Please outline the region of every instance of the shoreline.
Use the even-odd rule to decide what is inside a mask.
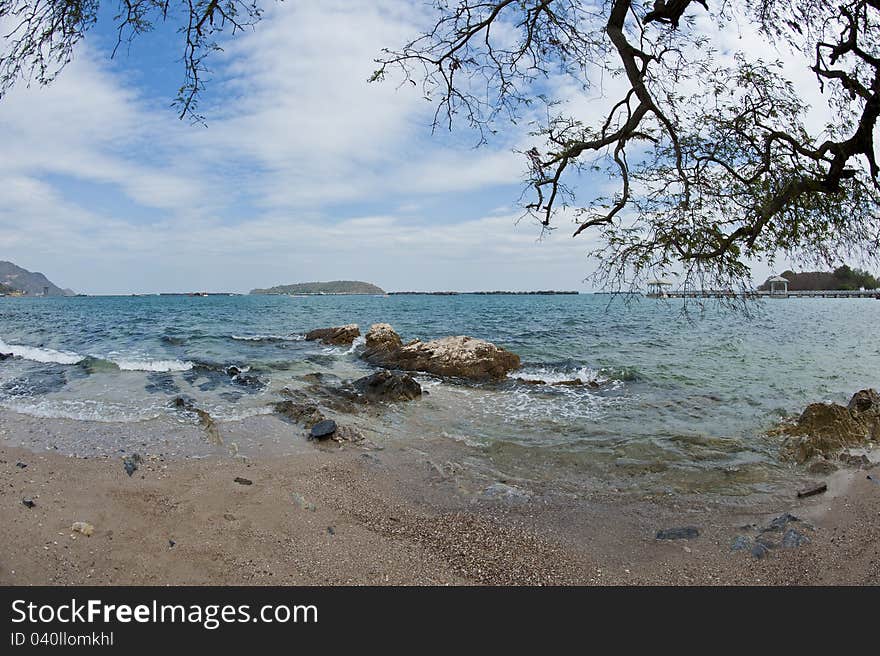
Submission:
[[[499,484],[491,495],[467,495],[452,463],[436,464],[416,447],[378,450],[301,443],[292,454],[276,455],[254,450],[252,457],[209,454],[192,457],[146,455],[132,477],[125,474],[120,455],[79,457],[12,446],[8,431],[0,442],[0,471],[6,482],[0,493],[0,521],[5,528],[0,563],[0,585],[151,585],[177,584],[258,585],[485,585],[880,584],[880,485],[866,478],[880,479],[880,463],[865,469],[839,471],[826,478],[829,492],[802,500],[757,497],[735,504],[616,494],[611,489],[587,496],[559,493],[520,494],[516,485]],[[760,532],[787,512],[801,518],[783,529],[793,527],[810,541],[794,549],[781,546],[783,531]],[[730,548],[739,535],[776,544],[761,558]],[[656,531],[697,526],[700,535],[692,539],[657,540]],[[75,521],[94,525],[91,537],[70,530]],[[34,507],[24,506],[22,498],[33,499]]]

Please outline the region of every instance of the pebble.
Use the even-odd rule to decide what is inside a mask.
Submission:
[[[810,539],[805,535],[792,528],[788,528],[784,533],[781,544],[783,548],[797,548],[809,543]]]
[[[71,531],[80,533],[86,536],[91,536],[94,532],[94,526],[87,522],[78,521],[71,524]]]
[[[735,538],[731,548],[732,551],[739,551],[750,550],[751,544],[751,540],[748,536],[740,535]]]
[[[661,530],[656,533],[655,539],[660,540],[665,540],[694,539],[700,535],[699,529],[692,527],[680,527]]]
[[[241,477],[234,477],[234,482],[239,484],[242,485],[248,485],[246,486],[252,485],[253,482],[249,479],[248,479]]]
[[[337,425],[335,421],[331,419],[327,419],[317,423],[311,428],[310,435],[311,438],[320,439],[328,437],[337,431]]]
[[[30,508],[34,508],[36,504],[34,500],[30,497],[25,497],[23,498],[22,499],[22,504],[27,507]]]

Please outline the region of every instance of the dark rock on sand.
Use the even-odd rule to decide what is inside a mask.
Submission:
[[[320,341],[329,345],[351,345],[356,338],[360,336],[359,328],[357,324],[349,324],[344,326],[314,329],[310,331],[306,334],[305,339],[311,341]]]
[[[731,551],[740,551],[751,550],[752,543],[750,537],[742,535],[735,538],[731,547]]]
[[[337,425],[335,421],[331,419],[325,419],[312,426],[310,433],[310,438],[315,439],[325,439],[337,432]]]
[[[487,341],[465,336],[446,337],[426,342],[415,340],[404,345],[399,335],[387,324],[374,324],[366,336],[365,349],[362,356],[369,363],[387,368],[408,371],[421,371],[441,376],[447,376],[478,380],[500,380],[520,366],[520,357]]]
[[[354,381],[353,386],[368,400],[374,402],[389,402],[413,400],[420,397],[422,393],[421,386],[410,375],[403,373],[383,370]]]
[[[792,528],[790,528],[785,531],[780,545],[784,548],[798,548],[810,542],[810,540],[807,536]]]
[[[30,497],[24,497],[22,500],[22,504],[27,507],[30,508],[34,508],[36,504],[34,500]]]
[[[823,493],[827,491],[827,483],[815,483],[806,486],[797,492],[797,498],[804,498],[809,497]]]
[[[814,403],[808,406],[793,425],[783,427],[775,432],[787,436],[782,448],[784,456],[802,464],[816,457],[829,457],[846,448],[865,444],[868,440],[880,440],[880,395],[872,389],[858,391],[851,399],[847,407],[837,404]]]
[[[241,477],[236,477],[233,479],[235,483],[237,483],[241,485],[249,486],[253,484],[252,480]]]
[[[752,547],[750,552],[753,557],[757,559],[762,559],[768,554],[771,547],[764,543],[756,541]]]
[[[26,468],[28,466],[26,463],[19,461],[20,462],[16,462],[16,467],[22,469]]]
[[[126,473],[131,477],[136,470],[138,469],[138,465],[142,462],[142,457],[137,453],[132,454],[123,458],[123,466]]]
[[[779,532],[786,528],[789,523],[796,522],[801,522],[800,518],[789,513],[785,513],[775,518],[765,527],[760,531],[765,532]]]
[[[660,540],[677,540],[684,539],[688,540],[697,538],[700,534],[699,529],[695,527],[680,527],[661,530],[656,533],[655,539]]]

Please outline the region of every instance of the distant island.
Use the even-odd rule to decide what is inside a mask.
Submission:
[[[442,296],[451,295],[578,295],[579,291],[566,291],[542,290],[540,291],[473,291],[469,292],[447,291],[424,292],[416,291],[397,291],[387,293],[390,295],[438,295]]]
[[[880,281],[868,272],[844,265],[831,272],[808,272],[796,273],[790,270],[783,272],[780,276],[788,280],[788,291],[852,291],[862,289],[880,289]],[[770,279],[758,287],[759,291],[770,291]]]
[[[379,287],[370,283],[359,281],[330,281],[328,282],[310,282],[276,286],[266,289],[254,289],[249,293],[260,295],[319,295],[326,294],[349,295],[385,295],[385,291]]]
[[[16,296],[72,296],[76,293],[68,289],[63,289],[48,280],[44,274],[36,272],[31,272],[8,261],[0,261],[0,294]]]

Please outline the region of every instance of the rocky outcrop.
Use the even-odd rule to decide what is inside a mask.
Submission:
[[[305,339],[311,341],[320,341],[329,345],[351,345],[356,338],[360,336],[359,328],[357,324],[348,324],[343,326],[315,329],[310,331],[306,334]]]
[[[448,337],[424,342],[415,340],[404,345],[399,335],[387,324],[374,324],[366,336],[365,348],[362,357],[373,365],[408,371],[421,371],[437,375],[464,378],[474,380],[500,380],[520,366],[519,356],[487,341],[465,336]]]
[[[353,384],[354,388],[364,396],[367,401],[374,402],[386,402],[408,401],[421,397],[422,393],[421,386],[408,374],[383,370],[357,380]]]
[[[310,429],[317,424],[325,420],[325,417],[316,404],[304,403],[288,399],[275,403],[273,406],[274,411],[295,423],[301,424]]]
[[[828,457],[846,448],[862,446],[870,441],[880,439],[880,395],[872,389],[858,391],[852,398],[847,407],[837,404],[814,403],[808,406],[794,424],[783,427],[776,432],[786,436],[782,449],[785,456],[801,464],[805,463],[816,457]]]

